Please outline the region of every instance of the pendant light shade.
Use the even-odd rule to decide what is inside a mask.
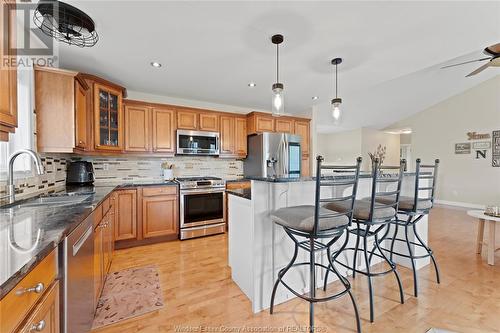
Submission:
[[[272,86],[272,116],[280,116],[284,114],[284,94],[283,92],[284,88],[283,84],[279,82],[279,46],[284,40],[283,36],[278,34],[271,37],[272,43],[276,45],[276,82]]]
[[[342,62],[342,58],[336,58],[331,61],[332,65],[335,65],[335,83],[334,81],[335,88],[335,96],[336,97],[331,100],[331,108],[333,121],[335,125],[339,125],[342,121],[343,115],[341,108],[342,99],[338,97],[338,77],[337,66]]]

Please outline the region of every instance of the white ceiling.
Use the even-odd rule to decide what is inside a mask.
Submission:
[[[473,78],[463,77],[479,65],[473,64],[442,70],[438,68],[443,65],[480,56],[483,48],[500,41],[500,2],[458,1],[430,2],[412,2],[260,1],[182,1],[67,1],[86,12],[95,20],[100,38],[96,47],[83,49],[72,46],[60,45],[60,67],[94,73],[126,86],[128,90],[270,111],[271,86],[275,79],[275,47],[270,41],[270,36],[281,32],[286,38],[280,50],[281,80],[285,86],[285,106],[287,114],[309,114],[313,105],[312,96],[320,96],[320,101],[314,102],[320,115],[318,130],[325,132],[367,126],[381,128],[473,86],[500,73],[499,69],[491,68]],[[332,126],[328,103],[332,96],[332,67],[329,60],[338,56],[345,58],[339,69],[339,93],[344,102],[345,120],[341,127]],[[164,65],[161,69],[151,68],[150,61],[159,61]],[[256,82],[256,88],[248,88],[248,82]]]

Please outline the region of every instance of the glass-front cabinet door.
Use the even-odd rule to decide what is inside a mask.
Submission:
[[[95,83],[94,88],[94,103],[95,125],[95,148],[103,150],[122,150],[123,146],[123,121],[122,98],[122,93],[119,91],[106,86]]]

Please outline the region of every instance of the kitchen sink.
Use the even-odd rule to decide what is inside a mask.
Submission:
[[[71,205],[78,204],[83,202],[91,197],[93,193],[89,193],[79,194],[72,193],[66,194],[55,194],[46,196],[36,197],[38,198],[24,200],[10,204],[5,205],[0,208],[2,208],[23,207],[51,206],[58,206]]]
[[[59,196],[54,196],[40,197],[33,200],[28,201],[21,205],[24,207],[28,207],[48,205],[68,205],[77,204],[82,202],[91,197],[88,195],[61,195]]]

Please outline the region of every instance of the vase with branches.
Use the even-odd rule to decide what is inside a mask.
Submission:
[[[378,159],[379,165],[380,166],[382,165],[386,156],[386,152],[387,150],[386,146],[381,146],[383,145],[379,144],[376,149],[374,153],[369,152],[368,154],[371,160],[372,164],[372,170],[376,169],[375,168],[375,160]]]

